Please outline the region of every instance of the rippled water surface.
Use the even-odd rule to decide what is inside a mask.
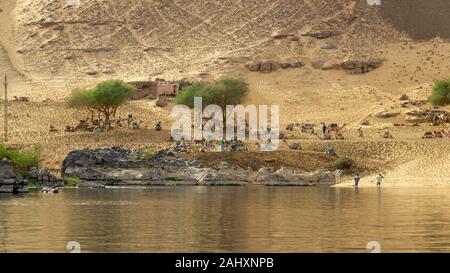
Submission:
[[[0,196],[0,252],[68,252],[66,246],[69,241],[80,242],[82,252],[368,252],[366,246],[369,241],[379,241],[382,252],[404,251],[409,252],[423,251],[427,252],[450,251],[450,187],[365,189],[355,190],[350,188],[304,187],[170,187],[142,189],[65,189],[54,195],[31,193],[22,197]]]

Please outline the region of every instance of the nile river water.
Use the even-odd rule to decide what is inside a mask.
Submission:
[[[65,248],[69,241],[79,242],[82,252],[370,252],[365,248],[370,240],[379,242],[382,252],[450,252],[450,187],[365,189],[314,187],[162,187],[142,189],[64,189],[58,194],[31,193],[23,196],[0,196],[0,252],[70,252]]]

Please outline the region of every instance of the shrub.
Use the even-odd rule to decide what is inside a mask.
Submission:
[[[446,79],[448,80],[439,80],[435,82],[432,90],[432,94],[429,98],[429,101],[434,105],[443,105],[450,104],[450,79]]]
[[[188,106],[189,108],[193,108],[194,106],[194,97],[200,97],[203,90],[207,88],[209,85],[205,83],[201,82],[198,82],[186,87],[182,89],[182,90],[176,97],[176,103],[178,104],[182,104]]]
[[[81,180],[79,178],[75,177],[64,177],[64,182],[65,186],[70,187],[78,187],[79,183],[80,185]]]
[[[335,161],[335,167],[338,169],[350,169],[353,165],[353,160],[348,158],[340,158]]]
[[[5,158],[9,159],[12,163],[15,173],[24,177],[26,176],[28,170],[32,167],[38,167],[40,160],[41,149],[39,145],[37,145],[32,149],[22,149],[24,150],[12,149],[7,148],[2,144],[0,144],[0,159]]]
[[[144,151],[143,158],[145,161],[149,160],[154,157],[154,156],[156,153],[154,149],[148,149]]]
[[[111,116],[115,116],[117,109],[125,102],[130,99],[135,89],[134,87],[120,80],[110,80],[99,83],[94,89],[74,89],[66,101],[66,105],[71,108],[84,108],[91,112],[92,116],[90,117],[93,119],[94,110],[100,115],[103,115],[104,119],[104,125],[108,127],[110,126],[110,122]]]
[[[27,184],[28,188],[36,188],[37,186],[37,181],[35,180],[27,180]]]

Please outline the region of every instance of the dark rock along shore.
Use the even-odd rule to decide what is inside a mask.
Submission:
[[[81,180],[80,187],[130,186],[180,185],[247,185],[251,184],[266,185],[305,186],[319,184],[334,184],[334,178],[330,171],[319,170],[312,172],[306,172],[296,168],[281,168],[273,173],[264,167],[256,172],[251,169],[246,169],[223,162],[219,162],[212,168],[203,167],[201,162],[194,160],[187,160],[182,157],[188,146],[183,144],[179,144],[172,148],[158,151],[152,157],[144,159],[144,153],[140,150],[134,150],[117,147],[106,148],[91,150],[86,149],[73,151],[64,160],[61,170],[62,177],[75,177]]]
[[[24,193],[28,192],[27,181],[20,177],[15,175],[13,167],[11,163],[8,159],[5,158],[0,161],[0,193]]]

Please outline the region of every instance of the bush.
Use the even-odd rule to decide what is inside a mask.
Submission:
[[[36,180],[27,180],[27,184],[28,188],[36,188],[38,183]]]
[[[81,180],[79,178],[75,177],[64,177],[64,182],[65,186],[70,187],[78,187],[79,183],[80,185]]]
[[[157,152],[153,149],[148,149],[144,151],[143,155],[143,159],[146,161],[147,161],[154,157],[156,153]]]
[[[429,101],[434,105],[445,105],[450,104],[450,79],[446,79],[448,80],[439,80],[435,82],[432,90],[432,94],[429,98]]]
[[[335,165],[336,169],[350,169],[353,165],[353,160],[348,158],[340,158],[335,161]]]
[[[131,98],[135,89],[134,87],[120,80],[110,80],[99,83],[94,89],[74,89],[66,101],[66,106],[70,108],[84,108],[91,112],[91,118],[92,120],[95,111],[104,116],[104,125],[108,127],[110,126],[110,120],[111,116],[115,116],[118,107]]]
[[[24,177],[26,176],[29,169],[33,167],[39,167],[40,158],[41,150],[40,146],[37,145],[31,150],[24,149],[24,150],[11,149],[7,148],[2,144],[0,144],[0,159],[5,158],[9,159],[12,163],[15,173]]]
[[[221,78],[216,84],[210,84],[202,82],[198,82],[190,86],[184,88],[176,98],[176,103],[185,105],[190,108],[194,108],[194,97],[202,97],[202,102],[204,107],[212,104],[219,105],[224,111],[227,105],[235,105],[239,104],[248,91],[248,85],[241,79],[229,77]]]

